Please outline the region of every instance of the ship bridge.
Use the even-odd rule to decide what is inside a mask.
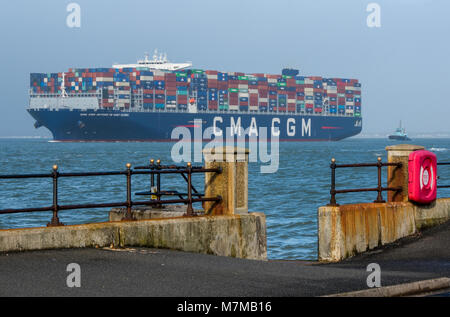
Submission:
[[[115,64],[111,66],[117,69],[126,68],[130,68],[147,67],[153,69],[172,71],[184,69],[192,66],[192,62],[180,63],[172,63],[167,60],[167,55],[160,53],[159,56],[157,50],[155,50],[152,60],[150,60],[148,54],[145,54],[144,60],[138,60],[136,64]]]

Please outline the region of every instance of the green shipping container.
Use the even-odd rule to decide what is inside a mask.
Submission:
[[[278,87],[285,87],[286,85],[286,83],[277,83]]]
[[[231,92],[235,93],[239,92],[239,89],[235,88],[229,88],[229,92]]]
[[[286,79],[290,79],[294,77],[286,75],[285,75],[282,75],[282,78]]]
[[[185,73],[181,73],[177,72],[176,75],[176,77],[185,77],[188,75]]]
[[[238,76],[238,79],[241,80],[248,80],[248,76]]]
[[[304,84],[304,80],[296,80],[296,84]]]
[[[193,72],[191,73],[202,74],[205,72],[203,70],[195,69],[191,71]]]

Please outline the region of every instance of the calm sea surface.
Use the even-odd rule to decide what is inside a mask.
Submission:
[[[272,174],[260,174],[261,163],[249,163],[249,211],[265,212],[267,217],[268,233],[268,255],[270,259],[317,259],[317,208],[329,202],[330,171],[329,164],[331,158],[335,157],[338,163],[375,162],[379,155],[386,161],[385,147],[394,143],[384,139],[350,139],[338,142],[281,142],[279,152],[279,170]],[[128,161],[135,166],[146,164],[150,158],[161,159],[163,163],[171,163],[170,151],[174,143],[61,143],[40,139],[0,139],[0,174],[27,173],[46,173],[50,171],[53,164],[57,164],[62,172],[89,171],[111,171],[123,170]],[[109,176],[111,177],[65,178],[59,180],[59,204],[69,204],[95,202],[125,201],[126,185],[125,176]],[[50,206],[52,201],[52,187],[50,179],[30,179],[26,180],[0,180],[0,209]],[[376,168],[337,169],[337,188],[375,187],[377,180]],[[0,228],[12,228],[45,226],[51,217],[51,212],[7,215],[0,215]],[[60,212],[60,220],[66,224],[72,224],[107,221],[108,217],[108,209],[91,209]],[[408,143],[422,145],[436,153],[439,161],[450,161],[450,139],[417,139]],[[376,199],[376,193],[355,193],[336,196],[338,203],[368,202]],[[179,176],[163,177],[162,190],[178,189],[185,192],[185,181]],[[134,176],[133,181],[133,192],[147,190],[149,184],[148,176]],[[438,173],[442,184],[450,184],[450,167],[441,167]],[[203,187],[203,176],[197,175],[194,183],[198,189]],[[437,195],[448,196],[450,190],[441,190]],[[386,170],[383,170],[383,180],[385,180]]]

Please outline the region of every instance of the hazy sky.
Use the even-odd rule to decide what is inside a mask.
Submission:
[[[70,67],[110,67],[114,62],[131,63],[156,48],[167,52],[169,60],[175,62],[192,61],[194,67],[228,71],[280,73],[283,66],[299,67],[301,74],[331,77],[358,78],[362,84],[363,133],[390,133],[401,119],[409,133],[430,132],[449,132],[450,50],[450,0],[393,0],[381,1],[345,0],[270,0],[174,0],[146,1],[130,0],[24,1],[1,1],[0,13],[0,136],[18,136],[49,135],[45,129],[34,130],[32,117],[25,111],[28,101],[29,72],[63,72]],[[77,2],[81,8],[81,28],[69,28],[66,24],[67,4]],[[381,28],[367,27],[367,4],[377,2],[381,9]]]

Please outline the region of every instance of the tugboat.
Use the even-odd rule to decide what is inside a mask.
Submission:
[[[388,139],[389,138],[391,140],[400,140],[404,141],[404,140],[408,141],[411,140],[408,136],[404,128],[402,128],[401,121],[399,126],[393,134],[389,135]]]

